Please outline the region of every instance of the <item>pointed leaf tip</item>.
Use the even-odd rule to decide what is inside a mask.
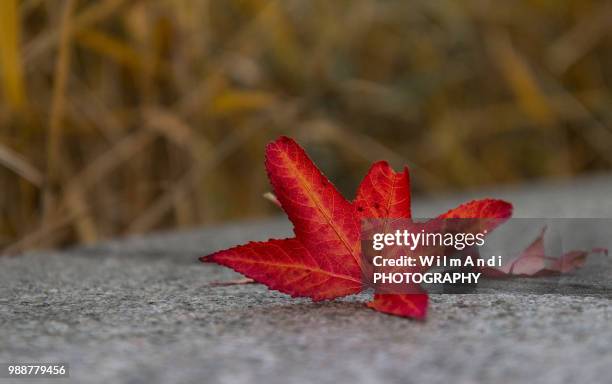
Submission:
[[[410,183],[408,169],[406,166],[402,172],[395,172],[386,161],[379,161],[372,165],[368,172],[359,186],[356,197],[354,201],[354,205],[360,218],[411,218]]]
[[[330,299],[359,292],[361,288],[361,281],[359,276],[355,277],[343,268],[340,261],[330,263],[320,255],[313,255],[297,238],[278,240],[271,240],[264,242],[253,242],[218,252],[208,257],[210,261],[226,266],[243,275],[265,285],[271,289],[285,293],[295,297],[309,297],[314,301]]]
[[[445,219],[460,218],[498,218],[503,219],[512,217],[513,208],[512,204],[503,200],[495,199],[488,199],[474,200],[454,208],[439,216],[439,218]]]

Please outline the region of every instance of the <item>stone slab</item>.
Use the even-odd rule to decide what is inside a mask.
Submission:
[[[62,252],[34,252],[18,257],[0,258],[0,362],[21,361],[61,361],[70,363],[71,378],[50,381],[86,383],[397,383],[612,383],[612,295],[501,294],[433,295],[428,321],[417,322],[376,313],[363,306],[366,294],[321,304],[289,297],[257,285],[210,287],[209,282],[234,278],[238,275],[221,267],[198,263],[197,256],[248,240],[288,236],[291,232],[288,222],[281,218],[120,240]],[[551,182],[414,200],[415,216],[426,217],[444,211],[467,199],[490,196],[506,198],[515,204],[517,217],[612,217],[612,180],[608,174],[563,182]]]

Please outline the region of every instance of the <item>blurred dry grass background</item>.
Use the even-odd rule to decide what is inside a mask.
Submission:
[[[140,1],[106,0],[1,0],[0,5],[0,248],[6,252],[90,242],[118,235],[205,224],[242,217],[266,215],[276,210],[260,196],[268,190],[262,158],[265,143],[280,134],[292,135],[304,144],[328,175],[349,195],[372,161],[385,158],[395,165],[410,164],[416,194],[545,177],[567,177],[587,171],[610,170],[612,162],[612,4],[608,1],[573,0],[469,1],[441,0],[385,1],[363,0],[162,0]]]

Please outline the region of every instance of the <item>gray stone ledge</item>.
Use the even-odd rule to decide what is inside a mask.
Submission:
[[[609,295],[478,294],[432,296],[429,320],[421,323],[376,313],[362,306],[367,294],[324,303],[292,299],[259,285],[209,287],[209,282],[238,276],[224,268],[198,263],[196,257],[217,249],[252,240],[290,236],[291,230],[285,218],[228,225],[179,233],[168,233],[122,240],[63,252],[37,252],[14,258],[0,258],[0,361],[64,361],[70,363],[72,378],[64,382],[95,383],[336,383],[340,382],[363,383],[519,383],[611,383],[612,345],[612,301]],[[566,182],[558,182],[414,200],[414,216],[426,217],[449,209],[464,200],[487,196],[506,198],[515,204],[517,217],[612,217],[612,181],[608,174]]]

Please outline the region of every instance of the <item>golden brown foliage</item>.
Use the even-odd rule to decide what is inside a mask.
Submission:
[[[369,162],[383,158],[396,165],[411,164],[414,186],[419,193],[543,177],[561,177],[594,170],[611,169],[612,149],[612,7],[608,2],[576,0],[470,1],[268,0],[162,0],[140,1],[108,0],[0,0],[0,249],[11,252],[32,248],[92,242],[112,236],[211,223],[232,218],[263,215],[275,209],[260,196],[268,190],[262,166],[264,144],[281,133],[293,136],[306,146],[343,190],[352,190]]]

